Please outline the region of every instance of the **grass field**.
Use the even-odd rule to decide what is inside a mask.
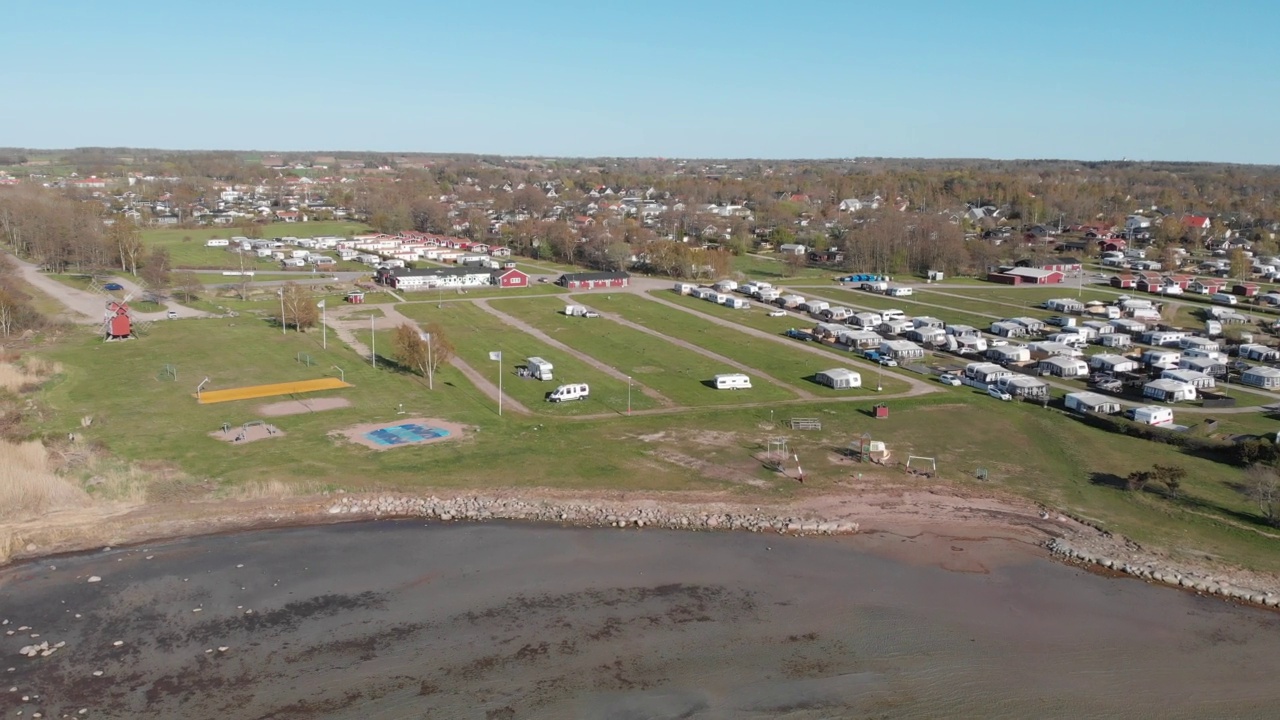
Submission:
[[[627,406],[627,381],[613,377],[562,351],[509,327],[496,317],[471,303],[445,303],[442,309],[432,305],[400,305],[397,309],[403,314],[421,323],[434,321],[442,323],[460,358],[496,382],[497,364],[488,358],[491,351],[503,351],[504,392],[537,413],[555,416],[606,413],[625,413]],[[554,364],[555,381],[547,382],[517,377],[516,366],[528,357],[540,357]],[[565,403],[548,403],[544,396],[560,384],[580,382],[591,386],[588,400]],[[638,410],[657,407],[658,403],[641,392],[641,385],[637,380],[631,392],[631,409]]]
[[[448,289],[405,291],[395,291],[411,303],[436,303],[454,300],[468,301],[478,299],[516,297],[566,294],[566,290],[556,285],[539,283],[522,288],[480,287],[462,289]]]
[[[744,274],[749,278],[773,282],[798,279],[828,279],[838,276],[841,272],[830,269],[809,267],[802,267],[794,275],[790,268],[781,260],[766,256],[754,255],[739,255],[732,258],[731,269],[735,272]]]
[[[762,340],[747,336],[738,330],[721,326],[707,319],[667,307],[656,302],[638,302],[634,296],[603,297],[599,294],[574,298],[599,310],[616,313],[626,319],[669,336],[683,340],[759,370],[792,387],[802,388],[820,397],[838,397],[874,395],[876,383],[874,376],[868,378],[866,368],[853,361],[852,355],[844,354],[845,362],[839,362],[839,358],[826,358],[790,344]],[[864,387],[855,389],[835,390],[811,381],[814,373],[834,367],[847,367],[863,375]],[[883,380],[884,393],[906,391],[907,383],[891,378]]]
[[[760,402],[794,399],[795,393],[756,378],[752,390],[737,392],[716,390],[708,385],[716,374],[738,372],[734,368],[684,348],[677,347],[658,338],[601,318],[570,318],[562,313],[564,301],[554,298],[527,298],[529,299],[492,301],[492,307],[521,319],[549,335],[634,378],[681,405],[696,406]],[[592,296],[593,304],[605,296]]]
[[[493,402],[452,369],[442,369],[433,392],[420,379],[384,365],[376,369],[330,335],[329,351],[321,351],[319,333],[286,333],[253,318],[161,322],[142,340],[105,345],[88,336],[71,335],[45,353],[65,369],[39,392],[35,429],[54,438],[74,432],[127,460],[175,468],[185,480],[160,483],[155,490],[170,497],[184,487],[232,489],[267,478],[298,486],[361,489],[430,486],[489,488],[508,486],[723,490],[743,496],[788,497],[797,487],[767,472],[753,458],[770,436],[785,435],[809,472],[805,488],[832,488],[856,470],[831,460],[831,451],[864,432],[887,442],[897,460],[911,454],[937,457],[943,479],[962,486],[1001,488],[1091,518],[1104,528],[1181,553],[1219,557],[1263,570],[1280,570],[1277,540],[1258,534],[1254,509],[1235,488],[1241,471],[1163,445],[1108,433],[1029,404],[996,402],[976,393],[957,392],[890,402],[891,417],[872,421],[859,403],[815,403],[792,407],[823,420],[823,431],[793,432],[769,426],[770,405],[721,411],[717,403],[755,401],[773,387],[762,383],[749,393],[716,393],[699,382],[720,368],[697,367],[705,359],[607,321],[559,316],[557,298],[525,298],[493,302],[684,404],[707,406],[683,414],[622,417],[581,422],[549,416],[497,416]],[[207,436],[226,422],[235,425],[259,418],[257,400],[198,406],[190,396],[203,376],[222,388],[338,375],[333,364],[343,368],[350,388],[325,392],[352,400],[353,407],[271,419],[285,435],[235,447]],[[477,428],[460,440],[378,453],[329,438],[329,432],[357,423],[392,420],[400,403],[409,414],[447,419]],[[460,305],[421,313],[442,312],[449,326],[474,326],[478,331],[458,343],[469,356],[496,348],[519,355],[545,351],[567,373],[589,372],[479,315]],[[1189,470],[1180,499],[1115,489],[1119,477],[1157,462],[1178,464]],[[1264,428],[1265,418],[1223,418],[1223,426]],[[178,366],[178,382],[155,379],[165,362]],[[617,408],[619,383],[602,393],[601,405]],[[299,351],[312,355],[317,364],[308,368],[295,361]],[[972,478],[979,467],[990,471],[987,484]],[[389,333],[381,334],[379,350],[389,348]],[[506,387],[514,394],[522,382],[513,380]],[[497,370],[483,358],[477,368]]]

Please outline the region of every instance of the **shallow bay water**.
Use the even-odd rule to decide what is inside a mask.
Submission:
[[[1055,563],[1003,539],[923,545],[892,537],[801,538],[733,533],[585,529],[505,524],[425,526],[421,521],[396,521],[252,532],[48,559],[0,570],[0,617],[9,621],[0,640],[0,710],[6,716],[146,718],[430,718],[1273,717],[1280,702],[1280,616],[1123,578],[1105,578]],[[23,658],[20,647],[44,641],[67,644],[49,657]]]

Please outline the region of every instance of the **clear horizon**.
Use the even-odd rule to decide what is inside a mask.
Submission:
[[[1280,26],[1280,6],[1253,0],[1224,4],[1135,0],[1118,7],[1088,0],[1064,8],[997,1],[961,6],[922,0],[907,7],[806,0],[784,6],[744,7],[714,0],[693,6],[662,0],[629,12],[572,9],[568,3],[491,2],[481,7],[374,0],[358,7],[327,1],[261,5],[233,0],[209,9],[139,1],[127,9],[73,0],[59,4],[20,2],[0,36],[17,71],[0,78],[7,106],[0,113],[0,137],[5,146],[35,149],[106,147],[185,150],[263,149],[267,152],[362,152],[500,155],[509,157],[811,160],[844,158],[1050,160],[1280,164],[1280,146],[1271,141],[1280,104],[1279,53],[1254,29]]]

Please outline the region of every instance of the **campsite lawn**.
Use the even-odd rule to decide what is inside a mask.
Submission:
[[[634,378],[681,405],[694,406],[765,402],[794,399],[794,392],[757,378],[752,389],[744,391],[715,390],[710,384],[716,374],[739,372],[734,368],[690,350],[676,346],[662,339],[602,318],[569,317],[563,314],[564,302],[556,298],[529,298],[492,301],[492,307],[521,319],[558,340]],[[592,304],[606,296],[591,296]],[[636,302],[632,295],[619,295]]]
[[[787,266],[783,260],[768,256],[752,254],[746,254],[733,257],[731,263],[732,270],[752,278],[774,282],[791,279],[828,279],[838,276],[840,272],[832,269],[811,267],[805,266],[794,272]]]
[[[600,310],[616,313],[627,320],[693,344],[758,370],[792,387],[802,388],[820,397],[842,397],[875,394],[875,387],[861,367],[864,382],[861,388],[836,390],[812,381],[815,373],[840,365],[857,367],[848,354],[850,362],[838,363],[834,359],[809,351],[797,343],[765,340],[744,335],[740,330],[719,325],[704,317],[674,309],[653,301],[637,302],[635,296],[621,295],[604,297],[598,295],[574,296],[576,300]],[[906,390],[906,383],[890,379],[887,383],[887,392]]]
[[[436,321],[443,325],[460,358],[487,377],[496,379],[497,363],[489,359],[489,352],[502,351],[503,391],[540,415],[578,415],[611,412],[624,414],[627,408],[627,383],[595,368],[575,357],[550,346],[527,334],[512,329],[496,317],[473,304],[454,302],[438,308],[434,305],[400,305],[397,309],[407,316],[422,323]],[[528,357],[540,357],[554,364],[554,381],[545,382],[517,376],[516,369]],[[591,393],[587,400],[563,403],[546,402],[546,395],[562,383],[588,383]],[[643,393],[638,380],[631,389],[631,409],[640,410],[659,406],[657,402]]]
[[[983,329],[987,328],[994,320],[1024,313],[1013,313],[997,314],[990,308],[984,311],[974,312],[954,309],[949,303],[942,302],[922,303],[913,298],[890,297],[875,293],[837,288],[828,288],[813,294],[839,304],[859,309],[866,308],[876,311],[888,309],[899,309],[911,316],[925,316],[936,317],[948,323],[960,323]],[[795,292],[807,297],[805,288],[797,288]],[[1033,314],[1028,310],[1027,315]]]

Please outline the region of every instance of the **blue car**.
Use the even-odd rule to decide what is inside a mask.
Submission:
[[[113,283],[108,283],[103,286],[105,290],[112,291],[120,291],[125,289],[121,284],[112,282]]]

